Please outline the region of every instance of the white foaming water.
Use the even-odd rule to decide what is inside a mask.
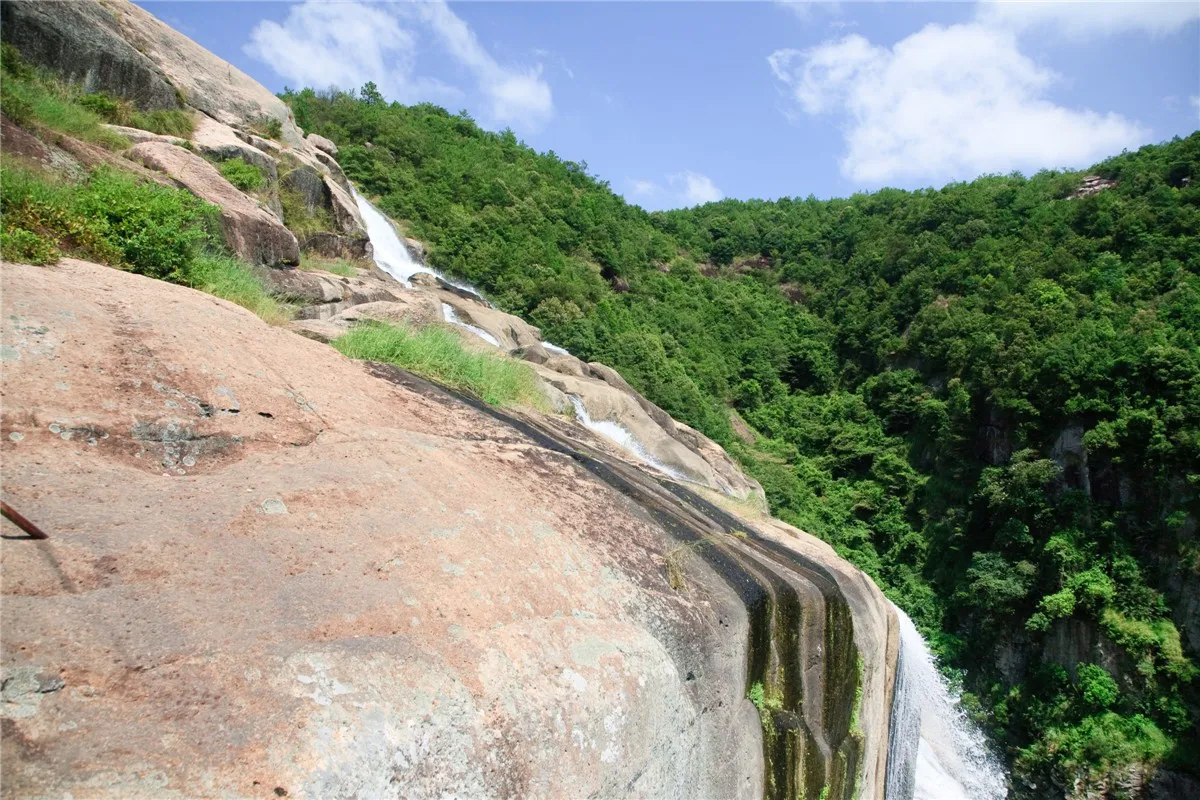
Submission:
[[[463,321],[458,317],[454,308],[449,303],[441,303],[444,318],[447,322],[466,329],[495,347],[501,347],[500,341],[490,333],[482,328]]]
[[[678,480],[688,480],[680,472],[664,464],[649,453],[641,444],[632,433],[618,423],[610,420],[593,421],[579,396],[572,394],[567,394],[574,408],[577,420],[588,429],[613,442],[642,461],[669,476]]]
[[[1006,780],[1000,765],[988,749],[984,735],[967,717],[937,667],[936,660],[910,619],[902,610],[893,606],[900,620],[900,648],[889,738],[889,752],[886,800],[1001,800],[1007,796]]]
[[[543,340],[542,345],[547,351],[560,355],[570,355],[569,351],[559,346]]]
[[[417,273],[426,273],[434,276],[443,282],[473,296],[485,304],[490,305],[476,288],[465,282],[450,278],[414,260],[390,220],[372,204],[358,193],[352,186],[353,195],[367,230],[368,237],[374,249],[374,260],[381,269],[406,286],[411,286],[410,278]]]
[[[408,286],[413,275],[420,272],[436,275],[434,271],[421,265],[414,260],[389,219],[356,191],[352,188],[353,195],[367,230],[368,237],[374,250],[374,259],[379,268],[397,280]]]

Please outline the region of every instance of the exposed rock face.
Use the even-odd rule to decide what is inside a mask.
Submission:
[[[0,7],[0,34],[4,42],[13,44],[27,63],[61,72],[67,80],[81,84],[89,92],[101,91],[128,98],[141,108],[148,110],[176,108],[179,104],[175,87],[155,63],[126,40],[122,32],[120,15],[96,2],[47,3],[36,0],[6,0]]]
[[[161,134],[130,127],[106,123],[103,127],[115,133],[124,137],[135,144],[147,141],[160,141],[179,146],[183,146],[187,140],[174,136]]]
[[[306,136],[306,140],[318,150],[334,157],[338,154],[338,149],[336,144],[330,140],[320,135],[310,133]]]
[[[0,553],[7,684],[25,693],[6,709],[5,789],[15,795],[138,796],[283,794],[305,797],[420,795],[706,797],[882,797],[896,625],[877,588],[825,545],[777,523],[734,518],[688,491],[609,457],[569,421],[476,406],[386,366],[354,364],[325,346],[266,325],[248,312],[191,290],[67,258],[55,267],[3,266],[3,491],[7,501],[50,533],[46,542],[10,539]],[[772,698],[770,737],[747,696],[748,682],[762,682]]]
[[[101,0],[101,4],[115,16],[122,36],[161,70],[173,87],[177,88],[187,104],[226,124],[252,124],[264,119],[278,120],[281,124],[283,142],[294,147],[304,146],[303,136],[295,125],[288,107],[266,88],[228,62],[220,58],[160,21],[148,12],[127,0]]]
[[[268,180],[273,183],[278,180],[277,165],[276,158],[244,141],[232,127],[203,115],[198,115],[196,126],[192,139],[195,149],[201,153],[221,161],[236,158],[257,167],[264,172]]]
[[[226,242],[237,255],[250,263],[263,265],[294,264],[299,263],[299,248],[295,236],[273,216],[231,185],[211,164],[187,150],[162,142],[144,142],[131,149],[130,157],[168,176],[197,196],[220,207],[223,230]]]
[[[633,435],[651,457],[695,483],[751,503],[765,511],[765,495],[757,482],[745,475],[720,446],[697,431],[678,422],[631,387],[618,372],[603,364],[595,362],[585,364],[571,355],[551,354],[543,348],[540,330],[517,317],[487,306],[472,297],[439,288],[437,277],[420,273],[412,277],[413,285],[435,290],[440,300],[453,308],[460,320],[485,330],[499,342],[501,348],[532,363],[546,382],[561,393],[578,396],[593,420],[615,422]],[[479,339],[465,333],[465,341],[479,347]]]
[[[296,193],[304,202],[306,209],[311,213],[327,205],[325,182],[323,177],[317,169],[307,165],[300,165],[286,172],[281,179],[281,186]]]
[[[1078,189],[1069,196],[1069,199],[1077,199],[1097,193],[1116,186],[1116,181],[1095,175],[1088,175],[1083,178]]]

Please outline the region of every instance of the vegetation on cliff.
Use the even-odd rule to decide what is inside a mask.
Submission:
[[[361,93],[286,92],[300,126],[335,140],[344,170],[428,248],[431,264],[485,288],[497,304],[540,325],[547,336],[584,358],[610,363],[653,402],[722,443],[763,483],[776,515],[824,538],[869,573],[918,621],[950,663],[967,670],[968,697],[1016,762],[1019,785],[1097,781],[1164,760],[1194,770],[1197,674],[1172,617],[1181,587],[1196,584],[1200,558],[1195,536],[1200,499],[1200,134],[1113,158],[1092,169],[1114,185],[1079,197],[1080,173],[992,176],[935,190],[887,190],[835,200],[723,201],[688,210],[651,214],[627,204],[581,165],[526,148],[511,132],[491,133],[436,106],[387,104],[370,83]]]

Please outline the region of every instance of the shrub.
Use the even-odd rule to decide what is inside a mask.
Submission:
[[[105,169],[93,171],[74,202],[74,211],[89,220],[100,221],[108,230],[106,238],[120,250],[124,264],[133,271],[152,277],[186,283],[189,271],[197,253],[217,242],[218,213],[216,208],[184,191],[149,183],[140,183],[130,176]]]
[[[0,230],[0,254],[7,261],[35,264],[44,264],[56,262],[60,254],[53,240],[21,228],[6,229]]]
[[[1077,670],[1080,693],[1085,703],[1096,709],[1103,710],[1111,707],[1119,700],[1120,692],[1116,682],[1102,667],[1092,664],[1081,664]]]
[[[37,264],[52,263],[64,252],[149,276],[183,284],[244,306],[274,325],[292,318],[292,309],[271,296],[251,267],[223,253],[217,235],[217,209],[182,190],[137,181],[134,177],[104,168],[95,170],[81,185],[64,183],[38,171],[5,162],[0,168],[0,209],[3,213],[0,252],[5,259]]]
[[[344,354],[352,358],[390,363],[452,388],[468,390],[490,404],[504,406],[528,406],[545,409],[546,401],[535,372],[525,364],[497,354],[468,352],[457,335],[440,327],[430,326],[416,330],[377,323],[359,325],[334,342],[334,346]]]
[[[48,263],[57,259],[60,250],[114,266],[123,264],[122,251],[110,240],[106,220],[86,218],[73,207],[81,193],[75,187],[9,161],[0,166],[0,210],[3,216],[4,256],[15,260],[36,259],[33,263]]]
[[[141,183],[131,176],[105,168],[97,168],[79,185],[64,183],[45,174],[6,163],[0,169],[1,205],[9,247],[32,246],[31,235],[44,239],[62,251],[157,278],[186,282],[187,274],[197,253],[216,243],[217,209],[184,191],[149,183]]]
[[[282,124],[280,120],[272,117],[262,117],[256,122],[250,125],[250,130],[255,133],[266,138],[277,140],[282,140]]]
[[[258,167],[238,158],[222,161],[218,166],[219,171],[232,185],[243,191],[256,191],[262,189],[266,183],[266,178],[261,169]]]

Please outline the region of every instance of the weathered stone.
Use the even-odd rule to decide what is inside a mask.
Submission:
[[[118,13],[96,2],[47,3],[36,0],[6,0],[0,6],[0,38],[17,48],[25,62],[60,73],[66,81],[81,84],[87,92],[103,92],[129,99],[142,109],[151,110],[175,108],[179,105],[175,88],[159,66],[127,41],[122,31]]]
[[[328,208],[329,200],[324,178],[316,168],[305,165],[300,165],[286,172],[280,179],[281,187],[294,192],[303,200],[306,209],[310,214],[320,209]]]
[[[355,201],[350,193],[344,190],[338,183],[328,176],[323,176],[328,203],[338,230],[346,234],[357,237],[366,237],[365,227]]]
[[[268,182],[272,184],[278,180],[276,160],[264,152],[243,141],[234,129],[227,125],[204,115],[197,115],[198,119],[192,139],[193,145],[198,152],[221,161],[237,158],[262,170]]]
[[[65,675],[69,689],[44,694],[27,716],[6,723],[6,736],[38,745],[2,749],[6,790],[17,796],[86,794],[100,782],[111,795],[246,794],[254,782],[298,796],[387,795],[399,783],[414,794],[557,796],[756,797],[763,793],[765,751],[759,713],[746,698],[748,680],[785,680],[796,703],[769,713],[805,721],[812,755],[803,774],[785,769],[789,787],[835,799],[881,795],[895,630],[886,602],[868,579],[815,539],[771,521],[735,518],[680,487],[671,488],[575,439],[567,422],[464,402],[385,365],[357,365],[330,348],[266,325],[245,310],[189,289],[66,258],[53,270],[9,264],[1,271],[4,341],[23,355],[6,367],[3,429],[26,437],[2,440],[4,495],[58,541],[52,566],[37,549],[6,547],[0,554],[7,670]],[[178,442],[184,430],[188,441],[223,441],[168,470],[152,441]],[[44,432],[46,420],[108,432],[97,447]],[[412,291],[413,300],[431,306],[432,292]],[[48,354],[46,342],[71,342]]]
[[[253,147],[277,159],[281,157],[283,153],[283,149],[279,143],[267,139],[246,131],[236,130],[239,139]]]
[[[234,187],[210,164],[201,157],[181,148],[162,142],[144,142],[131,149],[130,157],[167,175],[194,194],[220,207],[223,232],[227,244],[241,258],[253,264],[296,264],[299,260],[299,248],[295,237],[276,218]]]
[[[482,328],[498,340],[502,349],[509,352],[541,344],[541,337],[539,329],[515,316],[487,306],[473,299],[466,298],[452,292],[443,287],[437,293],[441,301],[451,306],[461,321]]]
[[[423,243],[415,239],[405,237],[403,242],[410,255],[417,263],[426,264],[426,251]]]
[[[369,239],[365,235],[359,236],[353,236],[343,235],[331,232],[319,232],[311,235],[299,243],[303,251],[329,258],[368,259],[372,257],[373,249]]]
[[[110,124],[104,124],[102,127],[124,137],[134,144],[146,141],[160,141],[183,147],[188,140],[179,137],[161,134],[125,126]]]
[[[338,147],[334,142],[322,136],[310,132],[304,139],[318,150],[335,157],[338,153]]]
[[[0,147],[7,156],[17,156],[40,164],[43,168],[75,180],[82,179],[86,173],[79,161],[62,148],[45,142],[13,123],[5,117],[0,116]]]
[[[348,194],[352,193],[351,184],[339,164],[333,157],[322,151],[318,150],[312,152],[313,160],[324,169],[333,180]]]

